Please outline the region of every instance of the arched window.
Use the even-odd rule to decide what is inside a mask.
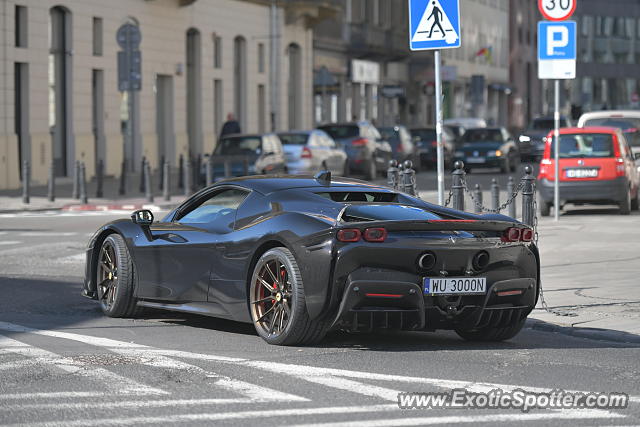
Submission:
[[[246,49],[246,41],[244,37],[238,36],[234,40],[234,106],[236,119],[240,124],[242,130],[246,132],[246,105],[247,83]]]
[[[202,153],[202,118],[201,61],[201,38],[200,33],[196,28],[191,28],[187,31],[186,38],[186,79],[187,91],[186,95],[187,109],[187,118],[186,122],[190,157]]]
[[[293,43],[288,46],[289,70],[288,95],[288,105],[289,127],[291,129],[298,129],[302,127],[301,118],[302,100],[302,88],[301,49],[299,45]]]

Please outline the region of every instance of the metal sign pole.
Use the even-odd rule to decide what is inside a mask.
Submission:
[[[555,222],[559,220],[560,201],[559,196],[559,139],[560,117],[560,81],[556,79],[555,82],[554,120],[554,174],[555,178],[554,187],[554,214]]]
[[[436,108],[436,129],[437,151],[437,163],[438,199],[438,205],[444,205],[444,159],[442,135],[443,124],[442,103],[441,61],[440,50],[435,50],[435,86]]]

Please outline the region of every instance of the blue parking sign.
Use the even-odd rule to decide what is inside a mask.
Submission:
[[[538,60],[576,60],[576,21],[554,22],[542,21],[538,23]]]
[[[411,50],[431,50],[460,47],[461,43],[460,34],[460,23],[459,0],[409,0],[409,46]]]

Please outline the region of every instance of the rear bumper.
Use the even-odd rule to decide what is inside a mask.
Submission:
[[[482,163],[474,163],[473,160],[469,162],[468,157],[458,157],[454,160],[459,160],[463,161],[466,168],[498,168],[503,166],[504,162],[503,157],[490,157],[486,158]]]
[[[307,159],[301,159],[294,161],[287,161],[287,167],[289,174],[298,175],[296,174],[304,175],[309,174],[313,174],[320,170],[320,167],[316,167],[311,160]]]
[[[625,199],[628,189],[628,183],[626,177],[620,177],[612,180],[566,181],[560,181],[559,185],[560,199],[562,203],[618,203]],[[554,182],[546,179],[538,180],[538,188],[541,198],[547,203],[552,203],[554,199]]]

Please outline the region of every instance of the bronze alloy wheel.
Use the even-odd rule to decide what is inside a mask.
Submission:
[[[274,339],[284,333],[292,317],[293,299],[293,291],[290,279],[290,272],[284,262],[276,254],[265,258],[261,258],[256,268],[253,280],[255,280],[251,289],[251,298],[250,302],[252,315],[256,327],[261,329],[262,334]]]
[[[116,300],[118,279],[118,265],[115,248],[110,240],[106,240],[102,246],[99,255],[97,273],[97,283],[98,299],[104,311],[111,311]]]

